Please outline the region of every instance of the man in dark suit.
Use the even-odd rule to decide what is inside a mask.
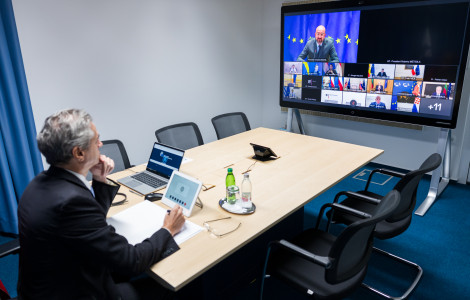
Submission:
[[[383,87],[384,89],[383,85],[379,84],[377,84],[375,88],[375,91],[383,92],[384,91]]]
[[[298,57],[296,61],[304,61],[307,57],[307,59],[312,60],[318,59],[319,60],[326,59],[326,62],[340,62],[334,46],[334,41],[329,38],[325,38],[325,27],[321,25],[316,28],[315,39],[312,39],[307,42],[303,50]]]
[[[385,103],[381,102],[381,100],[380,96],[377,96],[375,100],[375,102],[371,102],[369,106],[370,108],[385,109],[386,109],[386,107]]]
[[[387,75],[383,68],[382,68],[381,73],[380,71],[377,75],[377,77],[387,77]]]
[[[102,145],[98,133],[90,115],[81,110],[72,109],[59,112],[47,118],[44,126],[37,138],[39,149],[51,166],[48,170],[35,177],[25,190],[19,202],[18,212],[20,245],[20,262],[18,286],[19,300],[36,299],[143,299],[142,292],[136,286],[149,287],[145,292],[153,299],[165,290],[148,277],[129,282],[131,277],[146,271],[150,266],[179,249],[172,237],[181,230],[184,223],[181,207],[175,206],[164,219],[163,227],[147,239],[134,246],[129,244],[124,237],[116,233],[114,228],[106,224],[106,216],[111,203],[119,188],[105,179],[114,167],[114,162],[100,153],[99,149]],[[93,180],[91,185],[86,179],[87,172],[92,172]]]
[[[446,98],[445,94],[442,91],[442,86],[437,86],[435,91],[432,95],[433,98],[437,98],[442,99]]]

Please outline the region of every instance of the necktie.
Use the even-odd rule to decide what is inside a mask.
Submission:
[[[91,185],[90,190],[92,194],[94,198],[95,197],[95,193],[93,188]]]

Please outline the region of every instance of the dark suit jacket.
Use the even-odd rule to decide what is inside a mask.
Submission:
[[[330,70],[329,68],[325,73],[325,75],[335,76],[338,75],[336,70],[334,69]]]
[[[130,277],[145,271],[153,264],[179,249],[167,229],[161,229],[140,244],[130,245],[124,237],[115,233],[115,228],[106,224],[106,216],[111,203],[119,187],[93,181],[92,185],[96,196],[96,200],[85,185],[74,175],[63,169],[51,166],[49,170],[40,174],[32,180],[21,197],[18,210],[20,241],[20,263],[18,289],[19,299],[119,299],[111,273]]]
[[[375,87],[375,91],[383,91],[384,89],[383,90],[383,85],[378,85]]]
[[[329,62],[340,62],[334,46],[334,41],[329,38],[325,38],[322,44],[320,51],[317,56],[317,47],[316,40],[313,38],[307,42],[303,50],[299,56],[298,55],[297,61],[304,61],[306,58],[311,59],[319,58],[320,59],[325,58]]]

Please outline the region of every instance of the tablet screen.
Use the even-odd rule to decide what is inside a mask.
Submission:
[[[174,171],[172,179],[168,186],[164,197],[177,204],[187,210],[191,210],[194,201],[196,201],[200,188],[200,184],[187,178],[183,177],[181,173]]]

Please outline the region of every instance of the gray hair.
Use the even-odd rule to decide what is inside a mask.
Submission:
[[[94,137],[94,133],[90,126],[92,118],[88,113],[83,110],[77,109],[67,109],[58,112],[46,118],[45,123],[37,138],[38,148],[45,157],[47,162],[51,165],[55,165],[69,162],[73,155],[72,152],[73,148],[77,146],[81,149],[88,149],[90,145],[90,141]]]

